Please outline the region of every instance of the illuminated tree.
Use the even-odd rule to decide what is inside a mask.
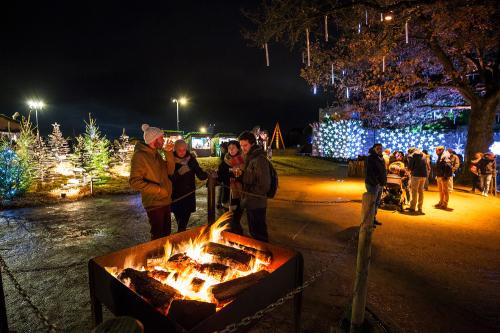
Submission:
[[[27,179],[28,170],[25,165],[20,159],[18,153],[17,155],[12,146],[6,140],[0,140],[0,199],[11,199],[25,192],[29,188],[30,183]]]
[[[468,136],[466,152],[469,156],[476,151],[487,151],[493,140],[493,125],[496,109],[500,103],[500,51],[499,7],[495,0],[462,0],[447,1],[413,0],[384,0],[334,1],[277,0],[264,3],[259,12],[246,14],[257,27],[255,31],[246,31],[245,36],[260,46],[272,41],[282,42],[295,47],[305,47],[304,53],[308,55],[300,75],[312,86],[320,87],[332,94],[342,103],[351,103],[360,113],[362,118],[370,122],[386,117],[391,118],[394,110],[400,108],[390,108],[390,103],[414,100],[412,109],[426,115],[438,106],[464,102],[470,105]],[[422,98],[433,103],[422,102]]]
[[[86,126],[86,132],[76,138],[77,142],[73,159],[77,165],[83,168],[87,174],[94,176],[103,175],[108,171],[110,160],[110,141],[103,135],[102,135],[94,119],[89,114],[89,122],[85,122]]]
[[[53,128],[52,134],[48,135],[48,145],[50,152],[52,156],[58,163],[62,162],[66,160],[70,150],[68,143],[68,141],[64,138],[62,133],[60,129],[60,125],[57,123],[52,124]]]

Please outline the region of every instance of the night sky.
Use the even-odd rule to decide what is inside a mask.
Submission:
[[[191,103],[180,111],[181,129],[187,131],[197,130],[201,126],[216,123],[216,132],[239,132],[257,125],[270,130],[278,120],[284,133],[294,127],[303,127],[318,118],[318,108],[325,104],[324,97],[312,95],[310,88],[299,76],[302,57],[282,46],[270,44],[271,68],[266,68],[263,50],[251,47],[241,34],[242,27],[249,24],[241,13],[240,8],[255,8],[261,1],[229,1],[169,1],[129,4],[116,1],[51,3],[51,7],[38,2],[29,5],[25,2],[16,2],[18,6],[4,11],[0,26],[0,72],[2,85],[0,91],[0,112],[9,116],[18,111],[26,115],[25,101],[32,96],[38,96],[48,103],[48,109],[39,115],[40,128],[43,134],[48,134],[54,121],[61,123],[63,134],[67,136],[80,133],[89,112],[96,118],[101,130],[110,137],[118,136],[124,126],[130,135],[140,135],[140,125],[145,122],[166,129],[176,129],[175,105],[170,101],[173,96],[186,95]]]

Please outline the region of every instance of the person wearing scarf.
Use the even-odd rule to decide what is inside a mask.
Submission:
[[[177,140],[174,145],[174,153],[175,169],[173,175],[171,176],[172,184],[172,211],[174,214],[178,227],[178,232],[185,231],[191,215],[196,209],[196,197],[194,191],[196,190],[195,181],[195,176],[200,180],[205,180],[208,178],[208,174],[200,167],[195,156],[187,150],[187,143],[183,140]]]
[[[230,200],[230,209],[233,213],[233,217],[230,223],[231,231],[238,234],[243,234],[243,230],[241,226],[240,221],[243,211],[241,207],[241,198],[242,186],[241,179],[235,176],[233,170],[238,169],[243,172],[245,162],[241,152],[239,142],[235,140],[228,142],[228,153],[225,154],[224,159],[224,163],[229,170]]]

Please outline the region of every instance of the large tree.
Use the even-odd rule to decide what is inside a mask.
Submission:
[[[499,7],[496,1],[462,0],[437,1],[423,0],[381,0],[337,1],[273,0],[264,2],[258,12],[246,13],[256,28],[245,31],[245,36],[261,47],[275,41],[304,49],[304,66],[300,75],[312,85],[319,86],[336,95],[341,103],[348,102],[367,119],[379,119],[392,110],[401,110],[393,105],[419,95],[427,100],[432,99],[439,106],[443,100],[470,105],[467,150],[468,157],[475,151],[486,151],[492,143],[495,112],[500,103],[500,30]]]

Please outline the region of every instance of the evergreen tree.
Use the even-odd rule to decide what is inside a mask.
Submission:
[[[33,175],[36,180],[41,183],[53,180],[50,171],[53,163],[50,158],[48,148],[42,136],[39,136],[35,138],[34,144],[31,148],[31,164],[33,168]]]
[[[28,189],[30,184],[29,179],[29,171],[26,164],[22,162],[19,155],[15,151],[9,142],[2,140],[0,142],[0,199],[11,199],[18,195],[23,194]]]
[[[14,159],[16,167],[18,171],[13,171],[16,175],[16,185],[20,193],[22,193],[30,187],[34,180],[35,168],[33,164],[33,149],[36,139],[32,125],[29,116],[26,118],[22,117],[19,136],[16,142],[15,148],[16,158]]]
[[[60,125],[57,123],[52,124],[53,128],[52,134],[48,135],[48,146],[51,154],[58,163],[62,162],[67,160],[67,157],[70,151],[68,141],[64,138],[62,133],[60,129]]]
[[[77,142],[75,149],[75,154],[74,161],[85,170],[85,173],[94,176],[105,174],[109,167],[110,161],[110,141],[103,135],[102,135],[94,119],[89,114],[89,122],[85,122],[86,126],[86,132],[76,138]]]

